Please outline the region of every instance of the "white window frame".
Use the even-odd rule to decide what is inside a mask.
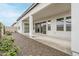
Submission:
[[[63,30],[57,30],[57,19],[63,18],[64,21],[64,17],[60,17],[56,19],[56,31],[64,31],[64,23],[63,26]]]
[[[67,31],[66,28],[66,17],[72,16],[70,15],[67,16],[61,17],[59,18],[64,18],[64,27],[63,31],[67,32],[71,32],[69,31]],[[56,20],[56,31],[60,31],[61,30],[57,30],[57,19],[59,19],[58,17]]]

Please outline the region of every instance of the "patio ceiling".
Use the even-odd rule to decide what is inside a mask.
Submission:
[[[51,4],[37,12],[38,13],[33,14],[34,21],[35,20],[37,20],[44,17],[50,16],[53,15],[51,16],[58,14],[62,12],[69,11],[70,10],[71,12],[71,4],[69,3],[53,3]]]
[[[22,22],[29,22],[29,17],[28,17],[24,19],[23,18]]]

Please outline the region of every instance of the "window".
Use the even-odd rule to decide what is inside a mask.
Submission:
[[[57,19],[57,31],[62,31],[66,30],[67,31],[71,31],[71,16],[65,17],[66,20],[63,19],[65,18],[61,18]],[[65,24],[65,25],[64,26],[64,24]],[[67,28],[64,28],[65,27]]]
[[[51,22],[51,20],[48,20],[48,22]]]
[[[40,23],[36,23],[35,26],[35,31],[36,33],[40,33],[41,31],[41,24]]]
[[[71,16],[67,16],[69,17],[66,17],[66,31],[71,31]]]
[[[20,30],[20,26],[18,26],[18,30]]]
[[[64,31],[64,18],[60,18],[58,19],[57,20],[57,31]]]
[[[42,33],[45,34],[46,34],[46,24],[43,24],[42,29]]]
[[[51,30],[51,24],[48,24],[48,30]]]
[[[71,19],[71,16],[67,16],[69,17],[66,17],[66,19]]]
[[[24,23],[24,33],[28,33],[29,31],[29,24],[28,23]]]

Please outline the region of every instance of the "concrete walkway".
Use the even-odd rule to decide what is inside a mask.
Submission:
[[[71,50],[71,40],[68,40],[64,38],[65,39],[54,37],[55,36],[50,36],[38,33],[39,34],[33,34],[35,35],[31,38],[33,39],[44,44],[56,49],[66,53],[70,55],[72,55]]]
[[[22,56],[68,56],[68,54],[66,54],[60,51],[50,47],[39,42],[29,38],[25,36],[18,33],[13,33],[13,38],[15,39],[15,43],[21,48],[21,51],[19,55]]]

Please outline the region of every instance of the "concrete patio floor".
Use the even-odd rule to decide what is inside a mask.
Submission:
[[[33,39],[44,44],[56,49],[66,53],[70,55],[72,55],[71,50],[71,40],[66,39],[64,38],[65,39],[54,37],[56,36],[50,36],[38,33],[35,33],[33,37],[31,38]]]
[[[15,39],[15,44],[20,47],[21,51],[19,55],[20,56],[69,56],[69,55],[56,49],[50,47],[39,42],[35,40],[29,38],[21,34],[17,33],[14,33],[12,34],[14,39]]]

